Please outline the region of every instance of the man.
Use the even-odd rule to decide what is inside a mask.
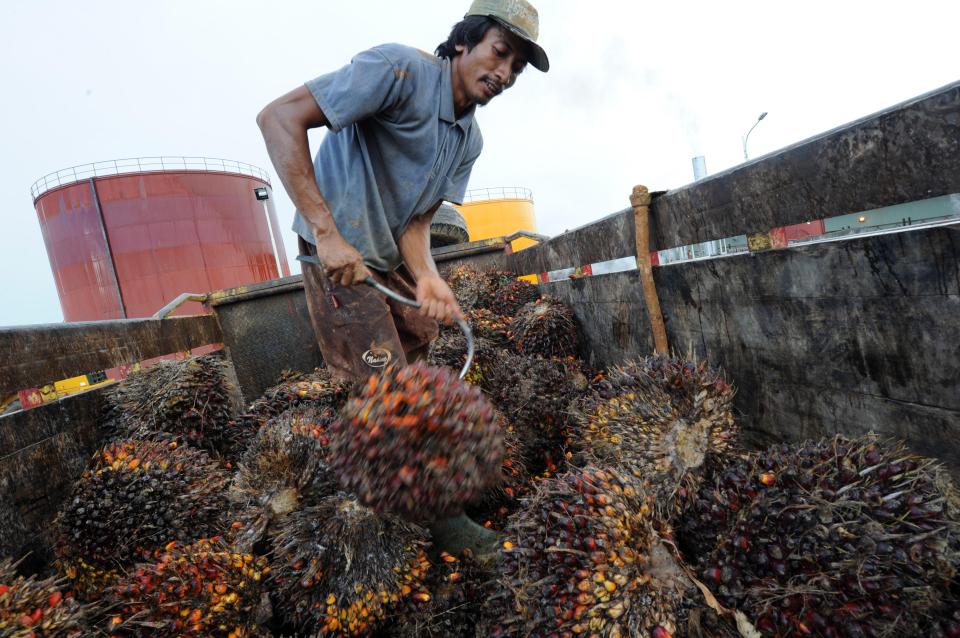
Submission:
[[[313,80],[270,103],[257,117],[274,167],[298,210],[294,224],[302,254],[318,257],[323,267],[303,263],[304,284],[311,319],[326,365],[337,377],[360,380],[391,362],[403,364],[423,358],[438,332],[437,320],[448,322],[463,315],[448,285],[440,278],[430,252],[430,221],[443,200],[462,203],[472,167],[481,150],[482,140],[473,112],[513,85],[528,62],[545,73],[549,67],[548,57],[536,42],[539,30],[537,10],[525,0],[475,0],[464,18],[432,55],[402,45],[388,44],[360,53],[346,67]],[[469,546],[477,555],[491,555],[497,537],[464,516],[430,524],[435,546],[454,552]],[[391,301],[362,283],[367,276],[422,304],[422,312]],[[311,165],[307,136],[308,129],[323,126],[330,129]]]
[[[550,66],[546,55],[537,43],[538,13],[526,0],[475,0],[464,18],[437,49],[435,56],[398,44],[383,45],[358,54],[347,67],[315,79],[270,103],[257,117],[274,167],[298,211],[294,223],[302,254],[318,256],[323,268],[302,264],[309,311],[324,360],[332,373],[345,379],[362,379],[391,362],[403,364],[423,358],[438,332],[437,320],[448,322],[463,315],[451,291],[439,275],[430,252],[430,221],[443,200],[462,204],[471,169],[482,148],[482,139],[473,112],[513,85],[528,62],[543,72]],[[387,299],[361,283],[370,276],[394,290],[423,304],[420,312]],[[330,129],[311,165],[306,130],[322,126]]]

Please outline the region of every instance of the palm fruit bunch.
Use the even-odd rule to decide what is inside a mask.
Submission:
[[[501,351],[507,344],[507,319],[494,315],[489,310],[475,309],[466,313],[466,319],[472,329],[474,340],[474,361],[464,378],[469,383],[482,386],[484,371],[491,361],[498,357]],[[439,336],[431,344],[427,361],[430,365],[448,367],[459,373],[465,364],[468,351],[466,337],[458,326],[454,324],[449,326],[441,325]]]
[[[534,302],[540,298],[539,289],[534,285],[526,281],[516,278],[515,273],[503,272],[488,273],[488,285],[486,289],[486,294],[481,297],[480,302],[484,307],[497,315],[512,317],[518,313],[524,305]]]
[[[548,297],[544,297],[525,305],[518,311],[509,324],[509,337],[517,354],[536,355],[547,358],[560,358],[577,355],[579,344],[579,328],[572,310],[561,301]]]
[[[496,482],[503,455],[503,435],[497,422],[495,410],[479,389],[461,381],[451,371],[417,363],[404,368],[390,367],[381,375],[371,376],[359,395],[348,402],[341,411],[341,419],[330,426],[330,464],[345,489],[357,495],[363,503],[379,511],[391,511],[416,521],[438,519],[460,512],[465,504],[473,501]]]
[[[334,420],[337,411],[345,403],[350,389],[349,384],[332,376],[328,369],[318,368],[311,373],[285,372],[277,384],[265,391],[263,395],[248,407],[247,413],[263,420],[277,416],[293,407],[306,404],[322,412],[321,416]]]
[[[670,552],[655,534],[648,499],[634,487],[630,478],[610,468],[589,467],[540,482],[535,495],[509,523],[500,555],[503,574],[485,609],[486,635],[543,638],[555,636],[596,636],[606,638],[624,638],[631,636],[662,638],[686,635],[679,632],[693,599],[691,587]]]
[[[417,599],[411,599],[407,609],[386,626],[385,638],[437,638],[453,636],[474,636],[485,593],[484,585],[489,576],[478,564],[468,548],[458,556],[442,551],[436,560],[431,562],[425,587],[429,597],[421,596]]]
[[[871,435],[854,439],[838,438],[794,445],[773,446],[746,459],[730,471],[719,475],[716,484],[701,489],[694,510],[680,531],[686,536],[717,532],[716,506],[728,523],[716,537],[715,550],[700,559],[699,570],[722,604],[745,611],[765,637],[808,635],[836,638],[919,635],[928,618],[942,614],[960,562],[960,497],[947,475],[934,461],[909,454],[902,444],[883,443]],[[706,521],[702,531],[696,523]]]
[[[238,552],[217,536],[187,544],[171,542],[156,562],[141,563],[110,590],[107,597],[111,609],[107,628],[111,636],[145,638],[156,637],[181,638],[247,638],[255,635],[257,612],[270,570],[266,558]]]
[[[246,551],[252,549],[255,543],[263,539],[271,523],[305,504],[315,503],[336,491],[336,479],[327,466],[328,418],[324,410],[307,405],[292,408],[262,427],[240,461],[230,489],[230,495],[239,510],[233,526],[236,531],[233,539],[238,548]]]
[[[234,388],[227,378],[227,363],[217,354],[178,360],[163,360],[150,367],[133,373],[122,383],[116,385],[109,394],[111,413],[110,423],[120,437],[146,438],[158,433],[173,435],[194,446],[230,461],[239,457],[255,430],[246,421],[234,419],[236,410]]]
[[[547,359],[503,353],[487,365],[482,388],[516,430],[531,472],[537,474],[562,460],[569,436],[570,410],[575,401],[587,392],[589,384],[577,359]]]
[[[676,411],[689,419],[707,419],[735,434],[737,427],[732,415],[732,403],[736,390],[724,377],[723,373],[706,362],[674,357],[663,354],[655,354],[628,364],[619,370],[619,379],[613,381],[613,387],[629,385],[631,379],[643,374],[654,380],[660,388],[667,392]]]
[[[485,297],[485,290],[487,286],[487,277],[479,271],[469,266],[460,265],[446,273],[445,278],[462,310],[466,312],[474,308],[477,304],[479,299]]]
[[[72,496],[57,518],[57,538],[55,550],[61,568],[74,582],[75,592],[92,597],[115,580],[118,572],[173,540],[187,541],[216,533],[222,523],[221,513],[225,499],[226,475],[205,452],[170,441],[121,440],[109,444],[96,454],[75,487]]]
[[[77,601],[64,588],[66,584],[63,580],[54,578],[23,577],[17,574],[17,565],[8,559],[2,559],[0,563],[0,636],[7,638],[68,638],[92,635],[89,627],[98,610],[95,606]]]
[[[659,512],[667,518],[674,518],[688,508],[702,481],[740,452],[736,445],[738,431],[730,409],[733,390],[717,373],[704,365],[696,365],[656,355],[609,370],[603,381],[595,386],[595,392],[577,405],[574,411],[579,443],[589,456],[617,464],[643,484],[645,490],[655,495]],[[664,362],[679,373],[661,374],[667,367]]]
[[[381,515],[362,505],[355,498],[341,493],[323,499],[319,504],[291,513],[280,522],[280,530],[272,539],[272,560],[275,578],[275,607],[296,630],[312,632],[311,636],[366,636],[373,632],[388,615],[409,600],[427,601],[431,598],[423,582],[430,564],[424,551],[426,533],[421,528],[388,514]]]
[[[482,522],[485,527],[499,529],[503,529],[507,516],[519,508],[521,499],[529,494],[532,489],[532,478],[528,469],[526,455],[529,444],[521,440],[517,429],[502,415],[498,413],[497,420],[504,439],[504,454],[498,481],[484,496],[480,501],[468,507],[467,511],[471,518]]]

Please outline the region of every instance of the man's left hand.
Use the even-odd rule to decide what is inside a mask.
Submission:
[[[416,292],[417,300],[421,305],[421,312],[434,319],[450,325],[455,319],[463,319],[464,316],[450,288],[442,278],[436,275],[429,275],[418,280]]]

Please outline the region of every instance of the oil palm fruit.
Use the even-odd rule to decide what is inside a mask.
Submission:
[[[960,561],[960,525],[958,521],[958,493],[942,468],[931,460],[909,454],[902,444],[882,442],[872,435],[775,446],[751,456],[717,477],[715,484],[701,488],[696,504],[680,531],[685,538],[719,531],[718,519],[727,522],[712,552],[701,557],[698,569],[724,605],[738,607],[749,615],[765,637],[808,635],[831,637],[922,635],[925,621],[943,610]]]
[[[171,441],[148,441],[131,439],[110,443],[94,456],[57,519],[57,540],[55,550],[63,571],[74,580],[74,589],[80,594],[94,596],[115,579],[119,571],[132,565],[145,554],[151,554],[172,540],[188,541],[214,534],[220,529],[226,494],[226,475],[205,452]]]
[[[544,297],[526,304],[518,311],[509,324],[509,337],[517,354],[536,355],[547,358],[560,358],[577,355],[580,340],[578,323],[571,309],[561,301],[548,297]]]
[[[539,299],[540,295],[539,289],[534,285],[526,281],[518,279],[513,273],[505,272],[496,272],[488,274],[488,282],[487,295],[480,299],[485,308],[497,315],[512,317],[518,313],[523,306]]]
[[[290,625],[313,636],[366,636],[371,634],[389,614],[411,600],[429,600],[430,596],[424,584],[429,562],[424,551],[426,534],[422,529],[395,516],[378,514],[342,492],[322,500],[319,504],[291,513],[280,522],[280,531],[272,538],[276,607]]]
[[[257,612],[270,570],[266,558],[239,552],[217,537],[184,544],[174,541],[168,544],[157,560],[140,564],[109,590],[107,598],[110,610],[106,628],[111,636],[143,638],[248,638],[255,635]]]
[[[291,408],[305,404],[319,411],[322,416],[328,416],[332,419],[345,402],[348,396],[350,388],[349,384],[332,376],[327,369],[319,368],[310,373],[285,372],[279,382],[267,390],[246,409],[248,413],[264,421],[270,418],[277,416]]]
[[[305,505],[313,504],[336,491],[337,483],[327,463],[329,417],[324,409],[302,404],[276,417],[263,426],[240,461],[230,488],[230,496],[238,512],[232,528],[236,530],[233,540],[237,547],[245,551],[251,550],[256,542],[263,540],[271,523]]]
[[[180,360],[162,360],[148,368],[133,373],[121,383],[114,386],[109,394],[110,410],[110,423],[120,437],[148,438],[156,433],[170,434],[213,455],[232,461],[239,457],[255,430],[247,421],[234,419],[237,409],[234,388],[227,378],[227,364],[221,356],[214,354]]]
[[[390,511],[415,520],[436,520],[462,511],[464,506],[481,496],[497,479],[503,455],[503,439],[493,407],[479,389],[459,380],[449,369],[429,367],[418,363],[404,368],[390,367],[381,375],[372,376],[357,397],[350,400],[341,412],[341,419],[330,426],[330,462],[343,487],[358,496],[361,502],[379,511]]]
[[[588,391],[588,382],[579,361],[574,359],[550,359],[502,353],[486,366],[482,387],[516,431],[531,473],[538,474],[552,468],[554,472],[558,463],[562,463],[569,434],[570,417],[572,404]]]
[[[692,588],[670,551],[655,532],[649,499],[635,488],[631,479],[614,469],[592,466],[540,482],[535,495],[510,521],[501,550],[502,575],[484,610],[487,636],[595,636],[609,638],[678,636],[692,600]]]
[[[502,529],[508,515],[520,507],[520,499],[529,494],[532,487],[532,478],[528,469],[527,450],[529,444],[521,440],[515,427],[502,415],[498,413],[497,418],[500,429],[503,435],[505,451],[498,480],[486,493],[480,501],[466,509],[472,519],[479,521],[487,528]]]
[[[76,638],[92,635],[91,626],[98,610],[97,606],[77,601],[66,588],[68,584],[65,580],[54,578],[25,577],[17,574],[16,565],[8,559],[0,560],[0,636],[7,638]]]
[[[411,597],[406,610],[386,626],[385,638],[445,638],[451,636],[476,636],[476,624],[485,595],[484,585],[490,576],[478,564],[468,549],[457,556],[442,551],[431,563],[424,590],[429,596]]]
[[[484,296],[484,291],[487,285],[487,278],[479,271],[471,267],[462,265],[454,268],[447,273],[445,278],[462,310],[466,312],[474,308],[477,304],[479,299]]]
[[[688,507],[701,483],[729,459],[735,458],[740,451],[736,444],[738,432],[729,407],[733,389],[706,365],[688,365],[678,360],[654,356],[612,369],[595,388],[595,392],[579,403],[574,411],[579,446],[590,455],[619,465],[644,485],[644,489],[656,496],[657,506],[664,517],[674,518]],[[660,373],[666,369],[672,374]]]

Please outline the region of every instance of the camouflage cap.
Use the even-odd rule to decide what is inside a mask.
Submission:
[[[530,45],[529,63],[542,72],[546,72],[549,68],[549,60],[544,50],[536,43],[539,33],[539,21],[537,9],[525,0],[474,0],[465,16],[489,16]]]

